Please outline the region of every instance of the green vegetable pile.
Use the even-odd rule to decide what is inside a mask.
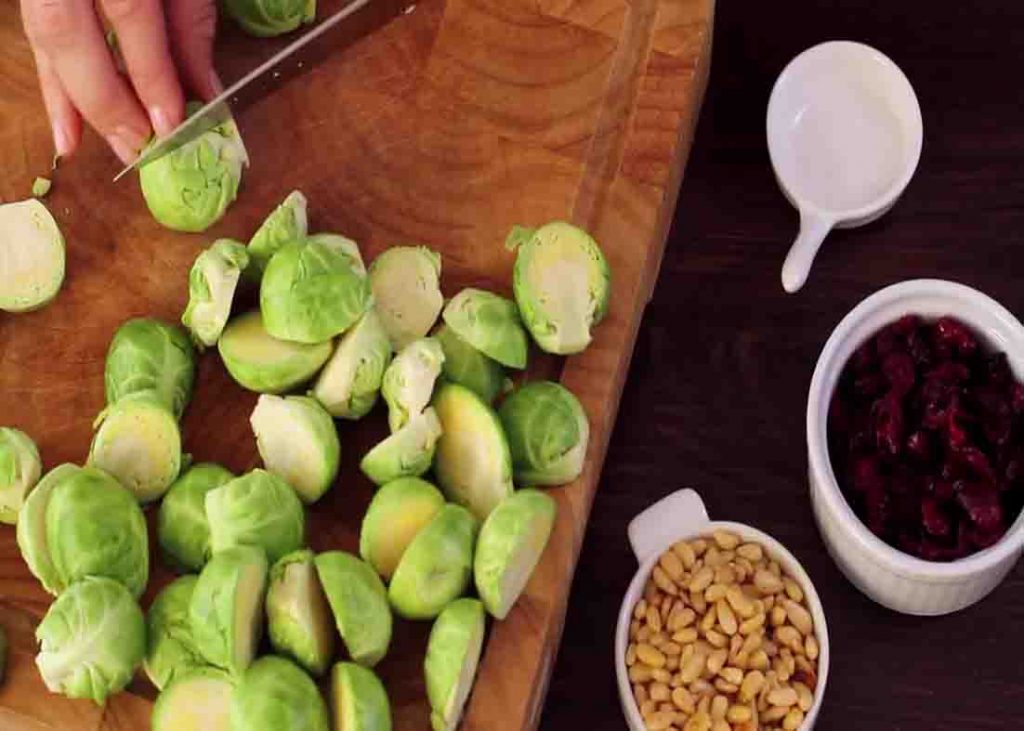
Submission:
[[[39,672],[51,691],[100,703],[125,687],[140,666],[160,693],[151,717],[154,729],[327,731],[330,712],[314,681],[329,676],[335,730],[384,731],[392,727],[387,691],[373,669],[389,652],[395,619],[433,621],[423,669],[434,730],[456,729],[483,649],[487,614],[501,621],[509,614],[541,558],[556,519],[556,500],[538,488],[572,482],[584,469],[589,422],[579,399],[558,383],[538,380],[513,388],[506,369],[526,369],[530,335],[540,348],[554,353],[580,352],[608,307],[608,267],[590,235],[560,221],[509,237],[517,250],[513,300],[492,291],[465,288],[446,302],[441,293],[441,255],[424,247],[402,246],[384,251],[367,269],[355,242],[336,234],[308,234],[305,197],[296,190],[272,213],[247,245],[222,238],[198,255],[189,277],[183,328],[151,318],[129,319],[113,336],[105,365],[106,406],[98,416],[86,466],[62,464],[43,475],[38,451],[27,434],[0,427],[0,521],[17,524],[17,543],[30,570],[56,599],[37,630]],[[263,466],[240,476],[212,463],[193,464],[182,450],[181,418],[192,398],[198,354],[213,346],[238,384],[260,394],[249,421]],[[378,488],[362,520],[358,556],[338,549],[315,553],[307,547],[306,508],[324,498],[337,482],[342,450],[334,419],[358,420],[372,410],[382,396],[391,434],[363,455],[359,467]],[[149,581],[149,537],[141,506],[155,501],[158,555],[181,575],[161,590],[144,616],[138,602]],[[231,315],[239,288],[259,287],[258,309]]]

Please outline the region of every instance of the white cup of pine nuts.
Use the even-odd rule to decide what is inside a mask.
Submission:
[[[624,598],[618,620],[615,643],[617,681],[623,710],[631,731],[807,731],[814,727],[824,696],[829,666],[829,644],[826,620],[817,592],[802,566],[780,543],[761,531],[739,523],[711,521],[697,492],[684,488],[664,498],[636,517],[628,527],[629,540],[640,565]]]

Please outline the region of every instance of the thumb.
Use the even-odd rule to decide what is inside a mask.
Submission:
[[[183,82],[192,94],[207,102],[223,88],[213,66],[213,46],[216,29],[217,10],[215,0],[166,0],[167,21],[171,50]]]

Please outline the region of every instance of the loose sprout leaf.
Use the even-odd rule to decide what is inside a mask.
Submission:
[[[486,622],[484,608],[479,600],[464,598],[452,602],[441,614],[435,622],[429,637],[424,667],[428,699],[432,710],[431,723],[434,731],[454,731],[458,726],[463,709],[472,689],[482,649]]]
[[[537,381],[526,384],[506,398],[499,410],[499,416],[509,443],[515,480],[518,485],[560,485],[574,480],[581,472],[584,464],[589,436],[589,422],[581,404],[570,391],[557,383],[548,381]]]
[[[362,459],[360,467],[364,474],[376,484],[381,485],[403,477],[418,477],[429,470],[434,457],[436,444],[442,432],[441,425],[434,408],[427,407],[422,414],[415,415],[404,426],[371,449]]]
[[[33,182],[32,189],[32,195],[37,198],[43,198],[48,194],[52,186],[52,182],[50,179],[43,177],[36,177]]]
[[[189,280],[189,302],[182,316],[182,323],[190,332],[194,341],[199,348],[214,346],[219,339],[228,321],[235,292],[241,273],[249,264],[249,253],[244,245],[230,239],[219,239],[197,257],[190,271]]]
[[[507,237],[505,243],[505,248],[512,252],[530,240],[537,229],[514,224]]]
[[[57,295],[65,277],[65,242],[56,222],[44,204],[34,198],[24,201],[0,205],[0,310],[11,312],[24,312],[37,309],[47,304]]]
[[[28,435],[17,429],[0,426],[0,522],[13,524],[17,522],[19,513],[29,492],[38,482],[41,475],[41,461],[37,447]]]
[[[389,426],[393,434],[406,424],[412,416],[422,413],[429,403],[437,379],[441,372],[445,356],[439,343],[433,338],[426,337],[412,342],[396,355],[384,373],[381,392],[388,405]]]
[[[445,323],[460,337],[473,347],[507,367],[521,369],[525,368],[527,361],[527,338],[514,302],[491,292],[467,287],[459,292],[445,307],[442,314]]]
[[[388,334],[393,349],[398,352],[414,341],[427,335],[441,312],[444,302],[440,288],[441,256],[427,247],[395,246],[381,253],[370,267],[369,274],[374,300],[384,327]]]
[[[359,419],[366,415],[377,402],[385,370],[391,361],[392,351],[387,335],[379,321],[375,308],[371,307],[356,325],[349,329],[341,338],[336,349],[316,380],[310,395],[317,399],[332,416],[348,419]]]
[[[284,245],[291,242],[304,240],[308,232],[307,209],[307,199],[299,190],[290,193],[267,217],[253,236],[248,245],[248,250],[255,273],[262,274],[272,256]]]

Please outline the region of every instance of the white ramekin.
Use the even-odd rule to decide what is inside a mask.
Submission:
[[[829,641],[824,611],[812,582],[798,561],[777,541],[763,532],[746,525],[732,522],[710,521],[704,505],[697,493],[688,488],[673,493],[651,506],[632,520],[628,529],[629,539],[639,567],[624,597],[618,618],[615,641],[616,674],[622,708],[631,731],[647,731],[633,695],[625,661],[632,612],[643,593],[645,584],[661,554],[675,542],[709,535],[716,530],[731,531],[746,541],[758,542],[802,588],[812,617],[819,646],[818,677],[814,702],[799,730],[808,731],[813,728],[822,704],[829,668]]]
[[[895,611],[917,615],[940,615],[960,610],[982,599],[997,586],[1013,566],[1024,548],[1024,515],[1019,516],[1002,539],[991,547],[958,561],[944,563],[924,561],[893,548],[874,535],[855,514],[839,489],[829,458],[826,429],[830,401],[843,367],[856,349],[883,326],[911,313],[929,317],[952,315],[972,326],[987,347],[1004,352],[1017,379],[1024,375],[1024,327],[1009,311],[987,296],[962,284],[939,280],[912,280],[889,286],[866,298],[841,321],[823,348],[810,385],[806,421],[811,501],[816,520],[831,556],[851,582],[873,600]]]

